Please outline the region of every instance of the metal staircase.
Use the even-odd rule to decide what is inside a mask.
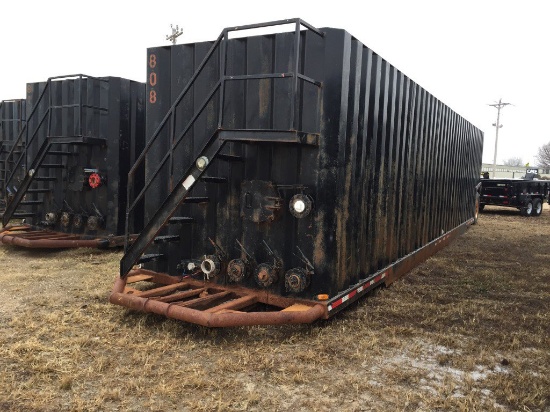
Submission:
[[[18,209],[22,206],[36,206],[44,203],[44,196],[53,191],[55,185],[58,179],[51,169],[65,169],[65,164],[58,159],[76,154],[69,148],[80,145],[98,145],[105,144],[105,139],[93,136],[85,130],[85,124],[89,113],[109,111],[106,107],[91,105],[83,102],[84,89],[88,82],[108,82],[108,80],[79,74],[74,75],[53,77],[48,79],[19,134],[5,160],[4,165],[6,172],[5,196],[7,200],[6,209],[1,221],[5,227],[12,218],[36,217],[36,213]],[[73,80],[79,89],[75,94],[74,101],[68,104],[58,104],[52,93],[52,83],[67,80]],[[74,115],[74,124],[79,126],[72,133],[55,135],[54,118],[60,110],[71,110]],[[47,106],[44,99],[48,99]]]
[[[12,135],[11,131],[18,135],[24,126],[25,120],[23,110],[24,112],[24,100],[6,100],[0,102],[0,114],[4,110],[5,106],[12,105],[16,105],[17,108],[10,118],[2,116],[0,120],[0,190],[2,193],[2,198],[1,200],[2,204],[5,200],[3,195],[5,190],[5,183],[7,176],[6,164],[5,159],[7,155],[12,149],[14,143],[12,139],[8,140],[5,138]],[[19,147],[14,149],[16,152],[22,149]],[[16,112],[19,116],[12,117]]]
[[[321,83],[300,73],[300,35],[302,27],[323,38],[323,33],[300,19],[293,19],[224,29],[212,46],[197,69],[149,140],[145,148],[130,171],[128,177],[125,253],[120,262],[120,276],[125,279],[135,264],[163,259],[164,253],[145,253],[151,245],[180,240],[180,236],[160,233],[165,228],[172,224],[193,224],[193,218],[186,216],[174,216],[182,203],[203,203],[209,201],[207,196],[193,196],[193,190],[198,182],[217,183],[224,184],[229,180],[224,176],[210,176],[205,173],[217,160],[226,161],[244,161],[241,157],[222,152],[227,142],[265,142],[310,145],[318,145],[319,134],[299,131],[299,119],[300,111],[299,90],[301,83],[306,82],[316,86],[318,97]],[[239,129],[227,127],[224,121],[224,109],[227,103],[226,94],[226,83],[233,81],[245,81],[261,79],[284,79],[292,82],[289,98],[290,116],[287,129]],[[231,32],[277,26],[287,24],[295,24],[292,58],[293,69],[289,72],[234,75],[227,75],[226,67],[227,55],[227,46]],[[155,196],[156,186],[167,183],[158,179],[164,167],[169,169],[168,194],[164,199],[159,199],[159,206],[154,214],[148,217],[143,230],[137,238],[131,240],[128,225],[141,202]],[[215,108],[217,123],[215,130],[205,132],[204,139],[195,145],[199,148],[191,154],[191,160],[180,169],[176,155],[177,151],[197,126],[197,120],[202,116],[207,108]],[[183,100],[192,92],[197,80],[207,65],[210,69],[217,63],[218,77],[204,100],[192,114],[184,116],[181,109]],[[147,177],[143,189],[136,195],[132,190],[136,172],[145,168],[148,155],[159,152],[164,153],[157,166],[153,168]],[[167,151],[162,149],[168,139],[169,147]]]

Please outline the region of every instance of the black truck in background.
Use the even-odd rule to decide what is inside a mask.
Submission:
[[[533,216],[537,217],[541,215],[544,201],[549,202],[550,181],[529,179],[529,175],[526,175],[527,179],[491,179],[487,178],[481,179],[479,190],[480,199],[479,210],[482,211],[486,205],[493,205],[498,206],[511,207],[519,209],[522,216]]]

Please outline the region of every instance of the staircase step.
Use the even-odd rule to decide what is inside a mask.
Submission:
[[[178,235],[162,235],[164,236],[159,236],[155,237],[154,242],[155,243],[165,243],[174,241],[178,241],[180,240],[180,236]]]
[[[227,154],[218,154],[217,157],[219,159],[229,161],[237,161],[244,162],[244,158],[240,156],[231,155]]]
[[[48,155],[76,155],[76,153],[67,151],[48,151]]]
[[[184,199],[185,204],[186,203],[202,203],[209,202],[210,199],[207,197],[188,197]]]
[[[210,183],[227,183],[228,179],[224,177],[206,176],[204,176],[200,178],[202,181]]]
[[[194,218],[190,217],[186,217],[180,216],[178,217],[173,217],[169,219],[168,223],[171,224],[179,224],[192,223],[194,222]]]
[[[55,181],[58,179],[55,177],[41,176],[37,176],[33,178],[33,180],[38,181]]]
[[[49,188],[41,188],[37,189],[29,189],[28,188],[27,193],[47,193],[51,192],[51,189]]]
[[[137,263],[139,264],[157,260],[165,256],[164,254],[145,254],[141,256]]]
[[[63,168],[66,166],[62,164],[43,164],[39,167],[44,168]]]
[[[32,200],[28,201],[22,201],[18,204],[23,205],[35,205],[42,204],[45,202],[42,200]]]
[[[12,216],[12,218],[20,218],[31,217],[35,216],[35,213],[27,212],[22,212],[20,213],[14,213]]]

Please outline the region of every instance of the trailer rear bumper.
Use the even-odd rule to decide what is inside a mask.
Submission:
[[[61,249],[64,248],[103,248],[114,247],[123,245],[124,240],[124,236],[99,238],[85,238],[81,235],[45,230],[37,230],[28,225],[9,225],[0,230],[0,243],[29,248]]]
[[[319,319],[328,318],[326,305],[321,302],[290,299],[260,291],[234,286],[223,286],[209,282],[205,283],[188,278],[176,277],[141,269],[135,269],[126,278],[117,278],[109,302],[135,310],[154,313],[175,319],[208,327],[228,327],[262,325],[298,324],[311,323]],[[154,282],[158,287],[144,291],[140,291],[126,285],[142,281]],[[270,305],[276,309],[268,311],[244,311],[257,304]]]

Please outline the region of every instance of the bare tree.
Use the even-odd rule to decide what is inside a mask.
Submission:
[[[550,167],[550,142],[549,142],[540,147],[539,146],[538,152],[536,158],[538,162],[538,165],[544,167]]]
[[[511,157],[511,158],[504,160],[504,165],[507,166],[512,166],[519,167],[524,166],[524,164],[522,158],[518,157]]]

